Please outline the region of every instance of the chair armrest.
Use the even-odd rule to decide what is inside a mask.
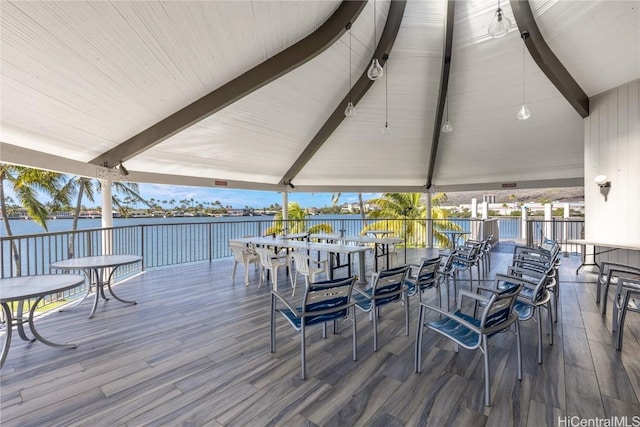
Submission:
[[[315,260],[310,258],[310,262],[317,265],[323,265],[321,264],[327,265],[328,260],[327,259],[319,260]]]
[[[476,294],[466,290],[460,290],[459,293],[459,300],[461,301],[465,296],[474,299],[474,300],[487,303],[491,299],[479,294]]]
[[[272,290],[271,292],[273,296],[274,296],[280,300],[288,309],[298,317],[300,317],[299,312],[296,307],[287,300],[285,296],[284,296],[278,292]]]
[[[479,294],[481,290],[482,291],[488,292],[492,294],[496,294],[500,292],[496,289],[479,286],[477,288],[477,292],[475,292]]]
[[[615,262],[605,261],[600,262],[600,266],[598,274],[598,278],[602,277],[609,274],[609,272],[605,273],[605,270],[612,270],[610,269],[625,271],[629,270],[632,272],[636,272],[640,275],[640,267],[636,267],[631,265]]]
[[[453,313],[447,311],[435,306],[425,303],[420,303],[420,305],[425,307],[453,320],[470,329],[477,333],[481,333],[480,329],[475,325],[457,316]],[[476,294],[471,294],[474,295]]]

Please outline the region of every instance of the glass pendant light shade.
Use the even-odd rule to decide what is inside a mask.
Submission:
[[[356,116],[356,110],[351,99],[352,85],[351,71],[352,63],[352,42],[351,23],[348,24],[349,34],[349,101],[346,108],[344,113],[346,117],[352,117]]]
[[[374,58],[367,72],[368,77],[370,80],[374,80],[374,81],[383,76],[384,72],[383,68],[380,64],[378,60]]]
[[[494,16],[489,26],[488,33],[493,38],[500,38],[506,35],[509,30],[511,23],[509,19],[503,14],[502,10],[498,7]]]
[[[384,75],[384,71],[377,58],[373,57],[371,64],[367,71],[367,75],[370,80],[374,81],[378,79]],[[373,13],[374,29],[374,33],[373,44],[374,56],[375,54],[375,46],[377,41],[376,30],[377,13],[376,12],[376,4],[375,0],[374,0],[373,4],[373,8],[374,14]]]
[[[527,31],[524,31],[521,35],[523,42],[523,101],[522,105],[517,114],[517,120],[526,120],[530,118],[531,114],[526,104],[526,84],[525,86],[526,80],[526,55],[525,50],[526,46],[525,41],[529,35]]]
[[[388,122],[386,122],[384,127],[382,131],[382,134],[385,135],[389,135],[391,134],[391,130],[389,126],[388,127]]]
[[[352,102],[348,102],[347,106],[345,110],[345,116],[349,117],[353,117],[356,116],[356,110]]]
[[[448,96],[445,101],[446,103],[446,112],[445,123],[442,125],[441,130],[444,133],[449,133],[453,131],[453,127],[449,120],[448,119],[448,107],[449,103],[448,100]]]
[[[531,115],[530,111],[529,110],[526,105],[527,104],[522,104],[521,108],[520,109],[517,114],[517,118],[520,120],[527,120]]]

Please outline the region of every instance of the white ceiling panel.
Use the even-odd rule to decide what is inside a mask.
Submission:
[[[85,1],[1,1],[0,141],[17,148],[0,151],[0,160],[23,164],[52,155],[51,169],[86,175],[88,163],[311,35],[340,8],[341,1]],[[503,39],[490,39],[486,31],[497,6],[494,0],[456,1],[447,115],[455,130],[448,134],[435,132],[438,142],[432,181],[435,188],[460,188],[491,183],[580,178],[583,174],[583,120],[526,52],[523,69],[523,46],[509,2],[501,2],[505,15],[512,21],[511,30]],[[243,188],[282,189],[281,182],[332,114],[349,92],[349,75],[354,85],[369,65],[376,40],[381,38],[392,2],[369,1],[352,25],[351,67],[348,31],[318,56],[165,140],[125,159],[132,178],[201,185],[212,179],[226,180]],[[297,191],[323,191],[393,189],[401,191],[423,187],[427,181],[437,115],[445,39],[447,0],[409,0],[386,69],[386,78],[374,82],[357,104],[357,117],[345,118],[292,179]],[[536,22],[547,44],[589,97],[640,78],[640,0],[616,1],[529,0]],[[523,123],[514,117],[523,100],[523,88],[532,117]],[[392,135],[381,134],[386,120]]]

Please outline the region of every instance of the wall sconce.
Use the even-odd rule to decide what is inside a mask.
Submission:
[[[611,186],[611,183],[605,175],[599,175],[595,177],[594,182],[600,187],[600,191],[603,196],[605,197],[605,201],[607,201],[607,197]]]

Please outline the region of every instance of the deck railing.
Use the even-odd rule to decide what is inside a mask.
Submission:
[[[119,281],[144,269],[164,267],[179,264],[213,260],[232,256],[227,243],[229,239],[247,236],[262,236],[274,223],[273,219],[254,219],[243,221],[221,221],[196,223],[150,224],[15,236],[0,237],[0,277],[54,273],[50,268],[51,263],[66,258],[107,254],[131,254],[143,256],[142,266],[135,265],[118,268],[114,280]],[[364,229],[375,221],[377,229],[393,230],[396,235],[404,239],[408,248],[445,246],[447,242],[442,240],[441,230],[455,228],[470,232],[467,238],[480,239],[493,235],[496,242],[501,238],[519,238],[520,218],[480,219],[454,218],[428,220],[411,218],[364,220],[357,218],[332,219],[308,217],[303,224],[292,221],[282,224],[283,229],[294,231],[301,228],[307,229],[322,224],[324,228],[336,232],[343,230],[346,235],[361,234]],[[563,244],[568,239],[580,237],[583,220],[550,221],[528,220],[527,225],[527,243],[531,245],[539,244],[543,236],[555,238]],[[61,298],[71,297],[86,290],[81,288],[59,296]]]

